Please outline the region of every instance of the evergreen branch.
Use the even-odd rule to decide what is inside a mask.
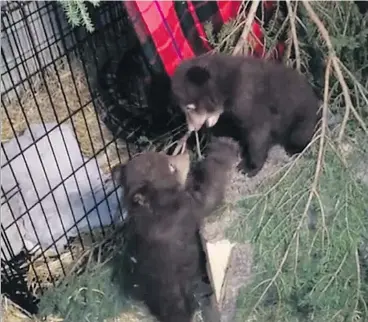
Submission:
[[[83,25],[88,31],[92,33],[94,31],[94,27],[90,17],[86,3],[87,2],[91,3],[95,7],[99,6],[100,0],[90,0],[86,1],[80,0],[57,0],[62,7],[67,17],[68,21],[73,27],[77,27]]]

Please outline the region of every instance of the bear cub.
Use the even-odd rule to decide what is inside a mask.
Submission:
[[[202,277],[200,266],[200,249],[198,241],[198,232],[204,218],[212,213],[221,204],[223,200],[229,172],[239,161],[239,148],[236,142],[229,138],[214,138],[209,145],[206,158],[199,162],[194,168],[190,170],[190,161],[188,152],[174,156],[170,156],[163,153],[149,152],[140,154],[133,158],[126,165],[120,165],[114,169],[114,176],[124,188],[124,202],[128,213],[127,228],[126,251],[130,258],[134,273],[133,279],[137,281],[139,295],[154,316],[161,322],[190,322],[196,309],[196,302],[194,298],[194,289],[197,283]]]
[[[224,54],[207,54],[183,61],[176,69],[172,77],[172,93],[178,104],[186,116],[186,120],[189,131],[198,131],[203,125],[216,131],[215,125],[225,127],[227,131],[230,127],[232,133],[225,133],[240,141],[242,148],[243,161],[240,167],[251,177],[257,174],[262,168],[267,158],[269,150],[273,144],[281,144],[289,155],[301,152],[311,140],[319,117],[317,113],[319,106],[318,99],[308,81],[295,70],[278,63],[248,56],[232,56]]]

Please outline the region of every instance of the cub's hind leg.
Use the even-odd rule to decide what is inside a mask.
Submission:
[[[256,175],[262,168],[268,156],[268,152],[270,148],[272,143],[271,133],[271,129],[270,124],[266,123],[247,131],[243,131],[241,142],[243,151],[242,152],[243,159],[239,167],[243,172],[247,173],[248,177],[252,177]]]
[[[283,145],[287,154],[291,156],[298,153],[302,152],[310,142],[313,136],[315,129],[316,123],[316,119],[304,119],[306,120],[301,120],[295,124],[293,126],[288,132],[286,136],[285,134]]]

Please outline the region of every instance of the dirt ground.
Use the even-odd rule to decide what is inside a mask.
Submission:
[[[209,218],[204,227],[202,232],[205,239],[211,242],[217,241],[225,238],[226,229],[230,226],[232,221],[239,213],[237,207],[232,206],[239,200],[243,199],[247,195],[254,194],[256,189],[264,180],[287,164],[291,160],[286,154],[282,147],[276,146],[271,149],[267,162],[262,169],[254,178],[248,178],[242,174],[234,170],[231,177],[231,182],[226,193],[226,203],[229,205],[222,214],[217,215],[216,218]],[[247,283],[251,277],[252,267],[252,250],[250,244],[235,244],[227,273],[223,299],[220,305],[221,317],[221,322],[234,322],[236,307],[236,301],[239,289]]]

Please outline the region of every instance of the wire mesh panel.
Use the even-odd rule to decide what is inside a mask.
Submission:
[[[128,45],[129,29],[121,2],[107,2],[91,13],[97,31],[90,35],[82,28],[72,29],[66,21],[64,14],[56,2],[35,2],[10,2],[2,4],[1,63],[2,112],[1,169],[1,208],[2,213],[1,232],[2,284],[3,293],[8,294],[13,300],[31,312],[35,310],[34,298],[45,286],[54,284],[58,278],[67,274],[85,248],[89,247],[101,236],[106,236],[110,230],[122,217],[121,188],[117,188],[111,178],[111,167],[129,157],[125,141],[115,137],[101,120],[99,113],[99,93],[95,90],[98,71],[104,62],[123,50]]]

